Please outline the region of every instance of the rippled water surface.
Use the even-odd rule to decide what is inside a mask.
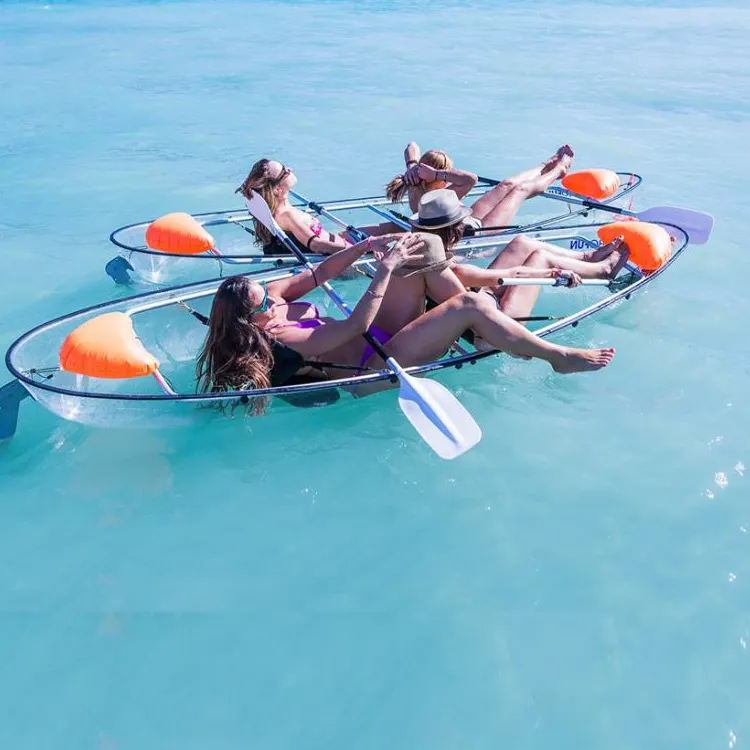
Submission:
[[[233,191],[257,156],[271,155],[296,166],[303,192],[321,198],[375,194],[399,166],[406,141],[450,150],[460,167],[511,175],[570,141],[580,164],[642,173],[636,208],[668,203],[712,212],[717,225],[709,245],[694,247],[642,296],[560,337],[567,344],[616,346],[617,360],[603,373],[561,379],[541,364],[498,359],[444,378],[481,422],[485,439],[458,462],[441,462],[421,444],[401,417],[392,393],[328,410],[286,411],[262,420],[213,420],[196,431],[106,431],[60,421],[29,402],[23,404],[18,434],[0,450],[0,748],[119,748],[404,748],[738,748],[749,740],[748,602],[750,504],[745,466],[750,464],[746,193],[750,104],[750,10],[736,5],[515,2],[331,2],[5,2],[0,5],[0,150],[4,191],[0,206],[0,341],[4,350],[23,330],[79,307],[122,295],[102,272],[112,228],[172,210],[200,211],[236,206]]]

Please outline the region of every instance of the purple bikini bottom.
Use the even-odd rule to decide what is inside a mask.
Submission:
[[[367,331],[382,345],[385,345],[392,337],[391,335],[373,324]],[[360,364],[360,367],[364,367],[366,363],[375,352],[372,346],[369,343],[364,350]]]

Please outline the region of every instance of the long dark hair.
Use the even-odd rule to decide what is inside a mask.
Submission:
[[[263,198],[268,205],[273,216],[278,208],[278,199],[274,189],[280,183],[279,179],[272,179],[268,174],[268,166],[271,160],[263,158],[254,163],[250,172],[244,181],[235,191],[249,200],[253,197],[253,191],[257,191]],[[274,236],[259,220],[253,219],[256,245],[266,246],[274,240]]]
[[[197,376],[199,389],[202,393],[253,389],[271,387],[270,373],[274,363],[271,336],[253,320],[254,307],[250,295],[250,280],[240,276],[226,278],[219,287],[214,298],[209,319],[209,332],[197,361]],[[266,406],[266,399],[252,398],[252,414],[262,413]]]

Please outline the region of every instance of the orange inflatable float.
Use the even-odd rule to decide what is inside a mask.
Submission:
[[[602,242],[607,243],[621,235],[630,250],[630,261],[646,272],[651,272],[657,270],[671,257],[672,249],[672,239],[666,230],[659,225],[647,222],[633,221],[622,221],[608,224],[599,228],[597,233]]]
[[[214,238],[189,214],[182,212],[166,214],[152,222],[146,230],[145,237],[148,247],[165,253],[195,255],[214,249],[215,243]]]
[[[596,200],[600,200],[610,197],[616,193],[620,186],[620,178],[614,171],[603,169],[588,169],[567,174],[561,181],[562,186],[579,195]]]
[[[160,363],[145,348],[137,337],[130,316],[120,312],[105,313],[89,320],[79,326],[66,337],[62,345],[59,356],[61,368],[65,371],[92,377],[113,379],[118,378],[131,378],[155,374]]]

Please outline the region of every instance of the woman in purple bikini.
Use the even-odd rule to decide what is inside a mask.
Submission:
[[[215,392],[282,385],[285,379],[277,374],[282,363],[293,376],[319,359],[353,367],[384,367],[381,358],[369,349],[361,334],[368,330],[384,344],[386,351],[406,367],[436,360],[445,353],[464,331],[471,329],[492,347],[526,358],[543,358],[559,374],[599,370],[612,362],[614,349],[572,349],[543,340],[501,311],[491,295],[461,291],[429,311],[410,315],[402,325],[387,325],[380,321],[395,320],[388,301],[406,298],[422,311],[433,280],[453,275],[442,241],[434,235],[400,234],[395,242],[393,236],[369,239],[335,254],[311,271],[263,286],[242,276],[226,279],[216,292],[209,320],[209,333],[197,364],[200,390]],[[349,317],[343,320],[322,316],[312,304],[297,301],[316,286],[336,276],[370,248],[379,260],[376,274]],[[345,371],[320,363],[329,377],[341,377]],[[388,289],[398,287],[398,295],[387,295]]]

